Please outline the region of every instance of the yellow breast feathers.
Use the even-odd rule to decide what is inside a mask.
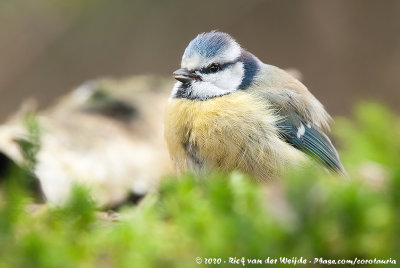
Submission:
[[[238,169],[258,179],[267,179],[283,166],[284,162],[299,157],[299,153],[279,138],[277,133],[276,122],[278,118],[265,100],[258,99],[256,95],[238,91],[231,94],[203,101],[183,99],[171,99],[167,107],[165,126],[165,137],[172,160],[178,172],[189,170],[195,172],[203,170],[216,169],[227,171]]]

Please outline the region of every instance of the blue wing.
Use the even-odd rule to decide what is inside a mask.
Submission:
[[[283,139],[294,147],[316,159],[321,162],[331,170],[341,174],[346,174],[346,173],[339,159],[338,154],[328,137],[312,125],[308,125],[302,122],[299,116],[291,114],[278,122],[279,133]]]

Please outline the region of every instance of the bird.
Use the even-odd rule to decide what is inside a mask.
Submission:
[[[254,55],[245,49],[229,34],[215,30],[197,35],[187,46],[181,59],[181,68],[172,73],[176,81],[168,100],[164,123],[164,135],[172,163],[177,173],[190,172],[200,174],[214,170],[226,172],[238,170],[256,179],[265,181],[278,176],[289,166],[301,165],[306,159],[313,158],[332,173],[346,175],[338,154],[327,135],[330,130],[329,124],[332,119],[323,106],[303,83],[281,68],[264,63]]]

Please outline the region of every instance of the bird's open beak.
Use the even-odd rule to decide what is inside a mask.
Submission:
[[[186,68],[182,68],[173,72],[173,77],[177,80],[183,83],[188,83],[194,80],[199,80],[200,78],[199,76],[191,72],[187,69]]]

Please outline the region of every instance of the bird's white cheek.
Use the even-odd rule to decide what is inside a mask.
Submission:
[[[243,67],[243,63],[237,63],[231,68],[229,68],[217,74],[218,75],[214,81],[215,86],[216,86],[222,89],[230,92],[236,90],[239,86],[241,84],[244,72]]]
[[[192,84],[192,96],[196,98],[205,99],[223,95],[225,95],[227,92],[216,86],[212,83],[208,82],[196,82]]]

